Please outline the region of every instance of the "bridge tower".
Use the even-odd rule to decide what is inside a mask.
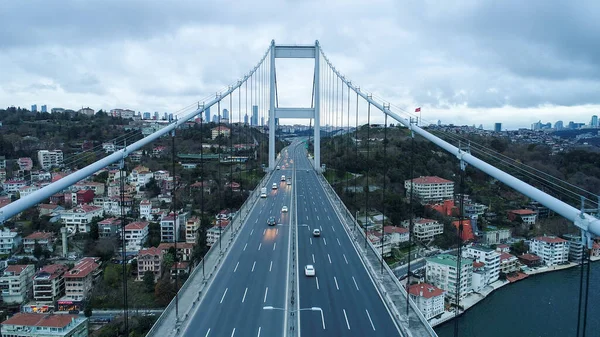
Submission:
[[[319,76],[320,66],[319,62],[320,56],[320,48],[317,40],[313,46],[304,46],[276,45],[274,40],[272,40],[270,50],[270,82],[269,89],[270,93],[269,124],[269,170],[275,170],[275,142],[276,118],[313,118],[314,122],[314,166],[317,171],[321,171],[320,156],[320,87]],[[314,58],[315,62],[314,73],[314,90],[313,94],[314,100],[313,108],[284,108],[276,107],[275,92],[275,58]]]

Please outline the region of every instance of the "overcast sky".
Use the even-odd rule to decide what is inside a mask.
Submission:
[[[208,96],[237,81],[257,63],[272,39],[281,44],[313,44],[317,39],[335,67],[366,91],[410,112],[421,105],[424,120],[492,127],[494,122],[502,122],[504,128],[528,127],[534,122],[575,121],[589,123],[591,115],[600,113],[600,1],[376,1],[259,1],[151,1],[65,1],[50,3],[46,1],[0,1],[0,65],[2,80],[0,87],[0,105],[29,107],[33,104],[76,109],[86,106],[96,109],[128,108],[138,111],[176,111]],[[276,62],[281,106],[306,106],[310,104],[311,76],[308,62]]]

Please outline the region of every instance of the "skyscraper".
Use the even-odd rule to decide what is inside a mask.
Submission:
[[[257,105],[253,105],[252,107],[252,111],[251,124],[253,126],[258,126],[258,107]]]
[[[249,118],[248,114],[245,114],[244,119],[244,124],[247,125],[248,125]]]
[[[555,129],[558,130],[562,130],[564,127],[563,121],[560,120],[555,123]]]
[[[261,117],[261,121],[260,125],[263,126],[265,125],[264,117]]]
[[[31,107],[31,112],[37,112],[37,105],[35,104],[34,103]]]
[[[229,113],[228,109],[223,109],[223,111],[222,118],[225,119],[229,119]]]
[[[42,105],[41,108],[41,112],[43,113],[47,113],[47,105]]]
[[[598,117],[597,115],[593,115],[591,119],[590,126],[593,128],[598,128],[599,124]]]
[[[502,123],[495,123],[494,126],[494,131],[497,132],[501,132],[502,127]]]
[[[204,122],[210,122],[210,107],[206,108],[204,112],[205,112],[205,118]]]

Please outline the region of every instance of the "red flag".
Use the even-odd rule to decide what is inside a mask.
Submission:
[[[419,107],[415,109],[415,112],[420,112],[421,111],[421,107]]]

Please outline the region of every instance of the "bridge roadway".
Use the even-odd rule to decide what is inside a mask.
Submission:
[[[233,336],[283,336],[285,311],[268,311],[262,309],[266,304],[284,308],[286,303],[286,277],[288,269],[289,225],[289,217],[294,213],[291,209],[289,213],[281,213],[282,206],[290,207],[291,187],[280,181],[281,175],[273,174],[267,185],[268,197],[260,199],[250,213],[243,227],[201,302],[183,330],[182,336]],[[275,216],[278,226],[267,226],[268,216]],[[280,170],[281,174],[291,174],[292,170]],[[274,182],[279,187],[274,191],[272,187]]]
[[[319,307],[323,310],[325,322],[324,330],[317,312],[300,311],[300,331],[303,336],[399,336],[400,332],[383,302],[334,209],[317,177],[317,173],[312,170],[305,151],[302,147],[296,147],[294,155],[297,172],[296,180],[302,182],[296,184],[295,192],[297,197],[298,249],[300,308]],[[306,264],[314,264],[316,272],[315,277],[305,277],[303,269]],[[312,230],[316,227],[321,229],[321,237],[312,237]]]
[[[300,321],[298,334],[306,336],[367,336],[377,334],[384,336],[400,336],[399,331],[383,302],[318,180],[317,176],[306,156],[306,151],[301,144],[295,143],[282,151],[280,160],[281,170],[276,170],[267,183],[268,197],[257,202],[226,258],[201,302],[183,330],[182,336],[284,336],[287,324],[285,310],[263,310],[264,306],[294,310],[286,305],[286,298],[288,279],[290,227],[295,222],[289,221],[295,216],[297,226],[298,267],[299,309],[318,307],[323,310],[323,316],[317,311],[302,311],[296,317]],[[314,264],[317,277],[305,277],[304,266],[308,264]],[[316,226],[323,230],[320,238],[312,237],[312,230]],[[277,226],[267,226],[268,216],[276,216]],[[293,178],[292,185],[288,185],[280,179],[282,174]],[[296,193],[297,209],[291,203],[292,192]],[[281,209],[285,204],[289,209],[289,213],[282,213]],[[277,191],[271,188],[273,183],[278,185]]]

